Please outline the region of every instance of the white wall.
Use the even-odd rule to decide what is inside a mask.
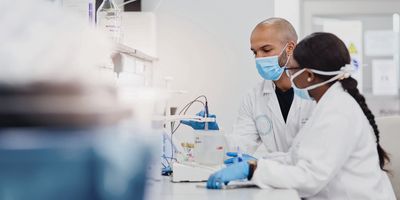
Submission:
[[[156,0],[145,0],[144,8],[155,8],[157,23],[157,55],[159,59],[157,66],[156,80],[162,80],[164,76],[173,76],[174,80],[171,84],[171,88],[187,90],[188,94],[176,96],[171,101],[176,105],[182,105],[199,95],[204,94],[209,97],[210,112],[215,113],[221,128],[230,131],[235,120],[242,96],[261,79],[256,71],[253,56],[250,50],[249,36],[254,26],[263,19],[273,16],[273,0],[255,0],[250,2],[223,0],[216,1],[212,0],[195,1],[177,0],[160,1]],[[195,113],[196,109],[190,112]]]
[[[146,11],[152,11],[156,10],[159,5],[164,1],[162,0],[142,0],[141,4],[142,8],[142,11],[148,12]]]
[[[301,3],[300,0],[275,0],[274,3],[274,12],[276,17],[279,17],[284,18],[290,22],[292,24],[300,38],[301,29],[300,22],[301,24],[300,17],[300,7]]]

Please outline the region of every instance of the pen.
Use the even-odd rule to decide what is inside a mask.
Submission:
[[[237,150],[237,154],[238,160],[240,163],[243,159],[243,156],[240,148],[238,145]]]

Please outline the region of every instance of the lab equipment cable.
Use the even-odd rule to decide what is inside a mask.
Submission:
[[[201,95],[197,98],[199,98],[203,97],[205,101],[204,110],[205,108],[205,113],[204,117],[207,118],[209,116],[208,105],[208,100],[206,96],[205,95]],[[208,131],[208,122],[205,122],[204,130]]]
[[[181,115],[183,111],[183,114],[187,114],[186,113],[193,104],[197,102],[202,104],[204,107],[205,103],[197,99],[200,99],[198,98],[205,97],[203,98],[208,99],[204,96],[206,95],[201,95],[184,106],[184,107],[179,113],[179,115]],[[180,127],[181,123],[180,121],[178,125],[174,130],[175,121],[171,125],[171,146],[173,146],[173,135],[177,130]],[[171,157],[174,158],[174,150],[172,150]],[[171,163],[172,161],[172,159],[171,159]]]
[[[208,103],[206,99],[205,106],[205,116],[203,117],[207,118],[209,116],[208,109]],[[208,131],[208,122],[205,122],[204,130],[207,131]]]
[[[171,135],[170,139],[171,145],[171,157],[165,156],[165,154],[161,157],[167,162],[167,166],[163,163],[162,162],[163,167],[162,171],[162,175],[167,176],[171,175],[172,173],[172,169],[171,164],[173,160],[177,160],[178,159],[174,158],[173,139],[173,135],[181,125],[181,123],[180,121],[176,128],[175,126],[175,122],[171,123]],[[209,116],[208,115],[208,100],[206,96],[204,95],[200,95],[193,100],[188,103],[180,110],[179,115],[183,114],[187,114],[186,113],[194,103],[198,103],[202,104],[205,109],[205,117]],[[203,98],[205,102],[198,100],[202,98]]]
[[[119,8],[133,2],[138,1],[136,0],[129,0],[131,1],[127,1],[123,3],[118,5]]]
[[[200,103],[204,106],[205,105],[204,102],[198,100],[194,100],[185,105],[183,109],[179,112],[179,115],[181,115],[183,111],[183,115],[184,113],[185,115],[188,110],[192,105],[192,104],[198,102],[196,103]],[[180,127],[181,123],[180,121],[178,125],[175,129],[173,128],[175,124],[175,122],[173,122],[171,127],[171,131],[173,135],[179,127]]]
[[[205,107],[206,111],[205,111],[208,117],[208,106],[206,106],[208,101],[207,97],[205,95],[201,95],[197,97],[192,101],[185,105],[183,109],[179,112],[179,116],[184,111],[183,115],[184,114],[186,114],[187,110],[191,107],[193,103],[198,102],[200,103]],[[176,129],[171,132],[174,133],[179,127],[181,123],[179,123]],[[199,100],[200,98],[204,98],[205,102],[205,103]],[[175,122],[173,122],[173,127],[175,124]]]
[[[206,103],[207,103],[207,97],[205,95],[201,95],[199,96],[192,101],[185,105],[179,113],[179,115],[183,113],[184,114],[186,114],[187,110],[191,107],[193,103],[197,102],[202,104],[205,108],[205,103],[199,100],[199,99],[203,97],[204,98]],[[175,128],[177,129],[172,130],[172,134],[178,129],[181,124],[180,122],[177,127]],[[171,127],[175,125],[175,122],[173,122],[173,125]]]
[[[163,147],[163,154],[161,157],[163,160],[163,161],[161,161],[162,166],[163,165],[162,171],[162,175],[164,176],[168,176],[172,174],[172,170],[170,161],[168,159],[170,158],[165,155],[165,148]],[[163,143],[165,144],[166,138],[166,133],[164,133],[163,138]],[[171,147],[173,153],[173,147],[171,142]],[[164,160],[167,163],[165,165],[163,162]],[[172,158],[171,161],[172,163]],[[166,145],[163,145],[164,146]]]

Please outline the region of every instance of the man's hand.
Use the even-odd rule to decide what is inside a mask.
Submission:
[[[199,122],[186,120],[181,120],[181,123],[191,127],[195,130],[204,130],[205,128],[205,124],[206,122]],[[219,128],[217,123],[216,121],[214,122],[208,122],[208,130],[219,130]],[[205,113],[204,111],[201,111],[195,115],[199,116],[204,117],[205,117]],[[206,117],[212,118],[216,118],[216,115],[212,114],[208,114],[210,115]]]

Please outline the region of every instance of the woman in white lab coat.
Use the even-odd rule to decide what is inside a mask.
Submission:
[[[357,81],[350,76],[350,55],[344,43],[334,35],[329,33],[314,33],[300,42],[294,51],[294,56],[297,66],[287,70],[297,95],[303,98],[317,101],[317,106],[310,118],[295,138],[286,159],[278,160],[261,159],[257,161],[238,162],[211,175],[207,184],[207,188],[218,189],[230,181],[246,178],[262,188],[281,188],[297,190],[301,197],[309,199],[386,199],[395,199],[393,190],[384,168],[389,159],[386,153],[379,144],[379,131],[372,114],[367,105],[364,98],[357,88]]]

